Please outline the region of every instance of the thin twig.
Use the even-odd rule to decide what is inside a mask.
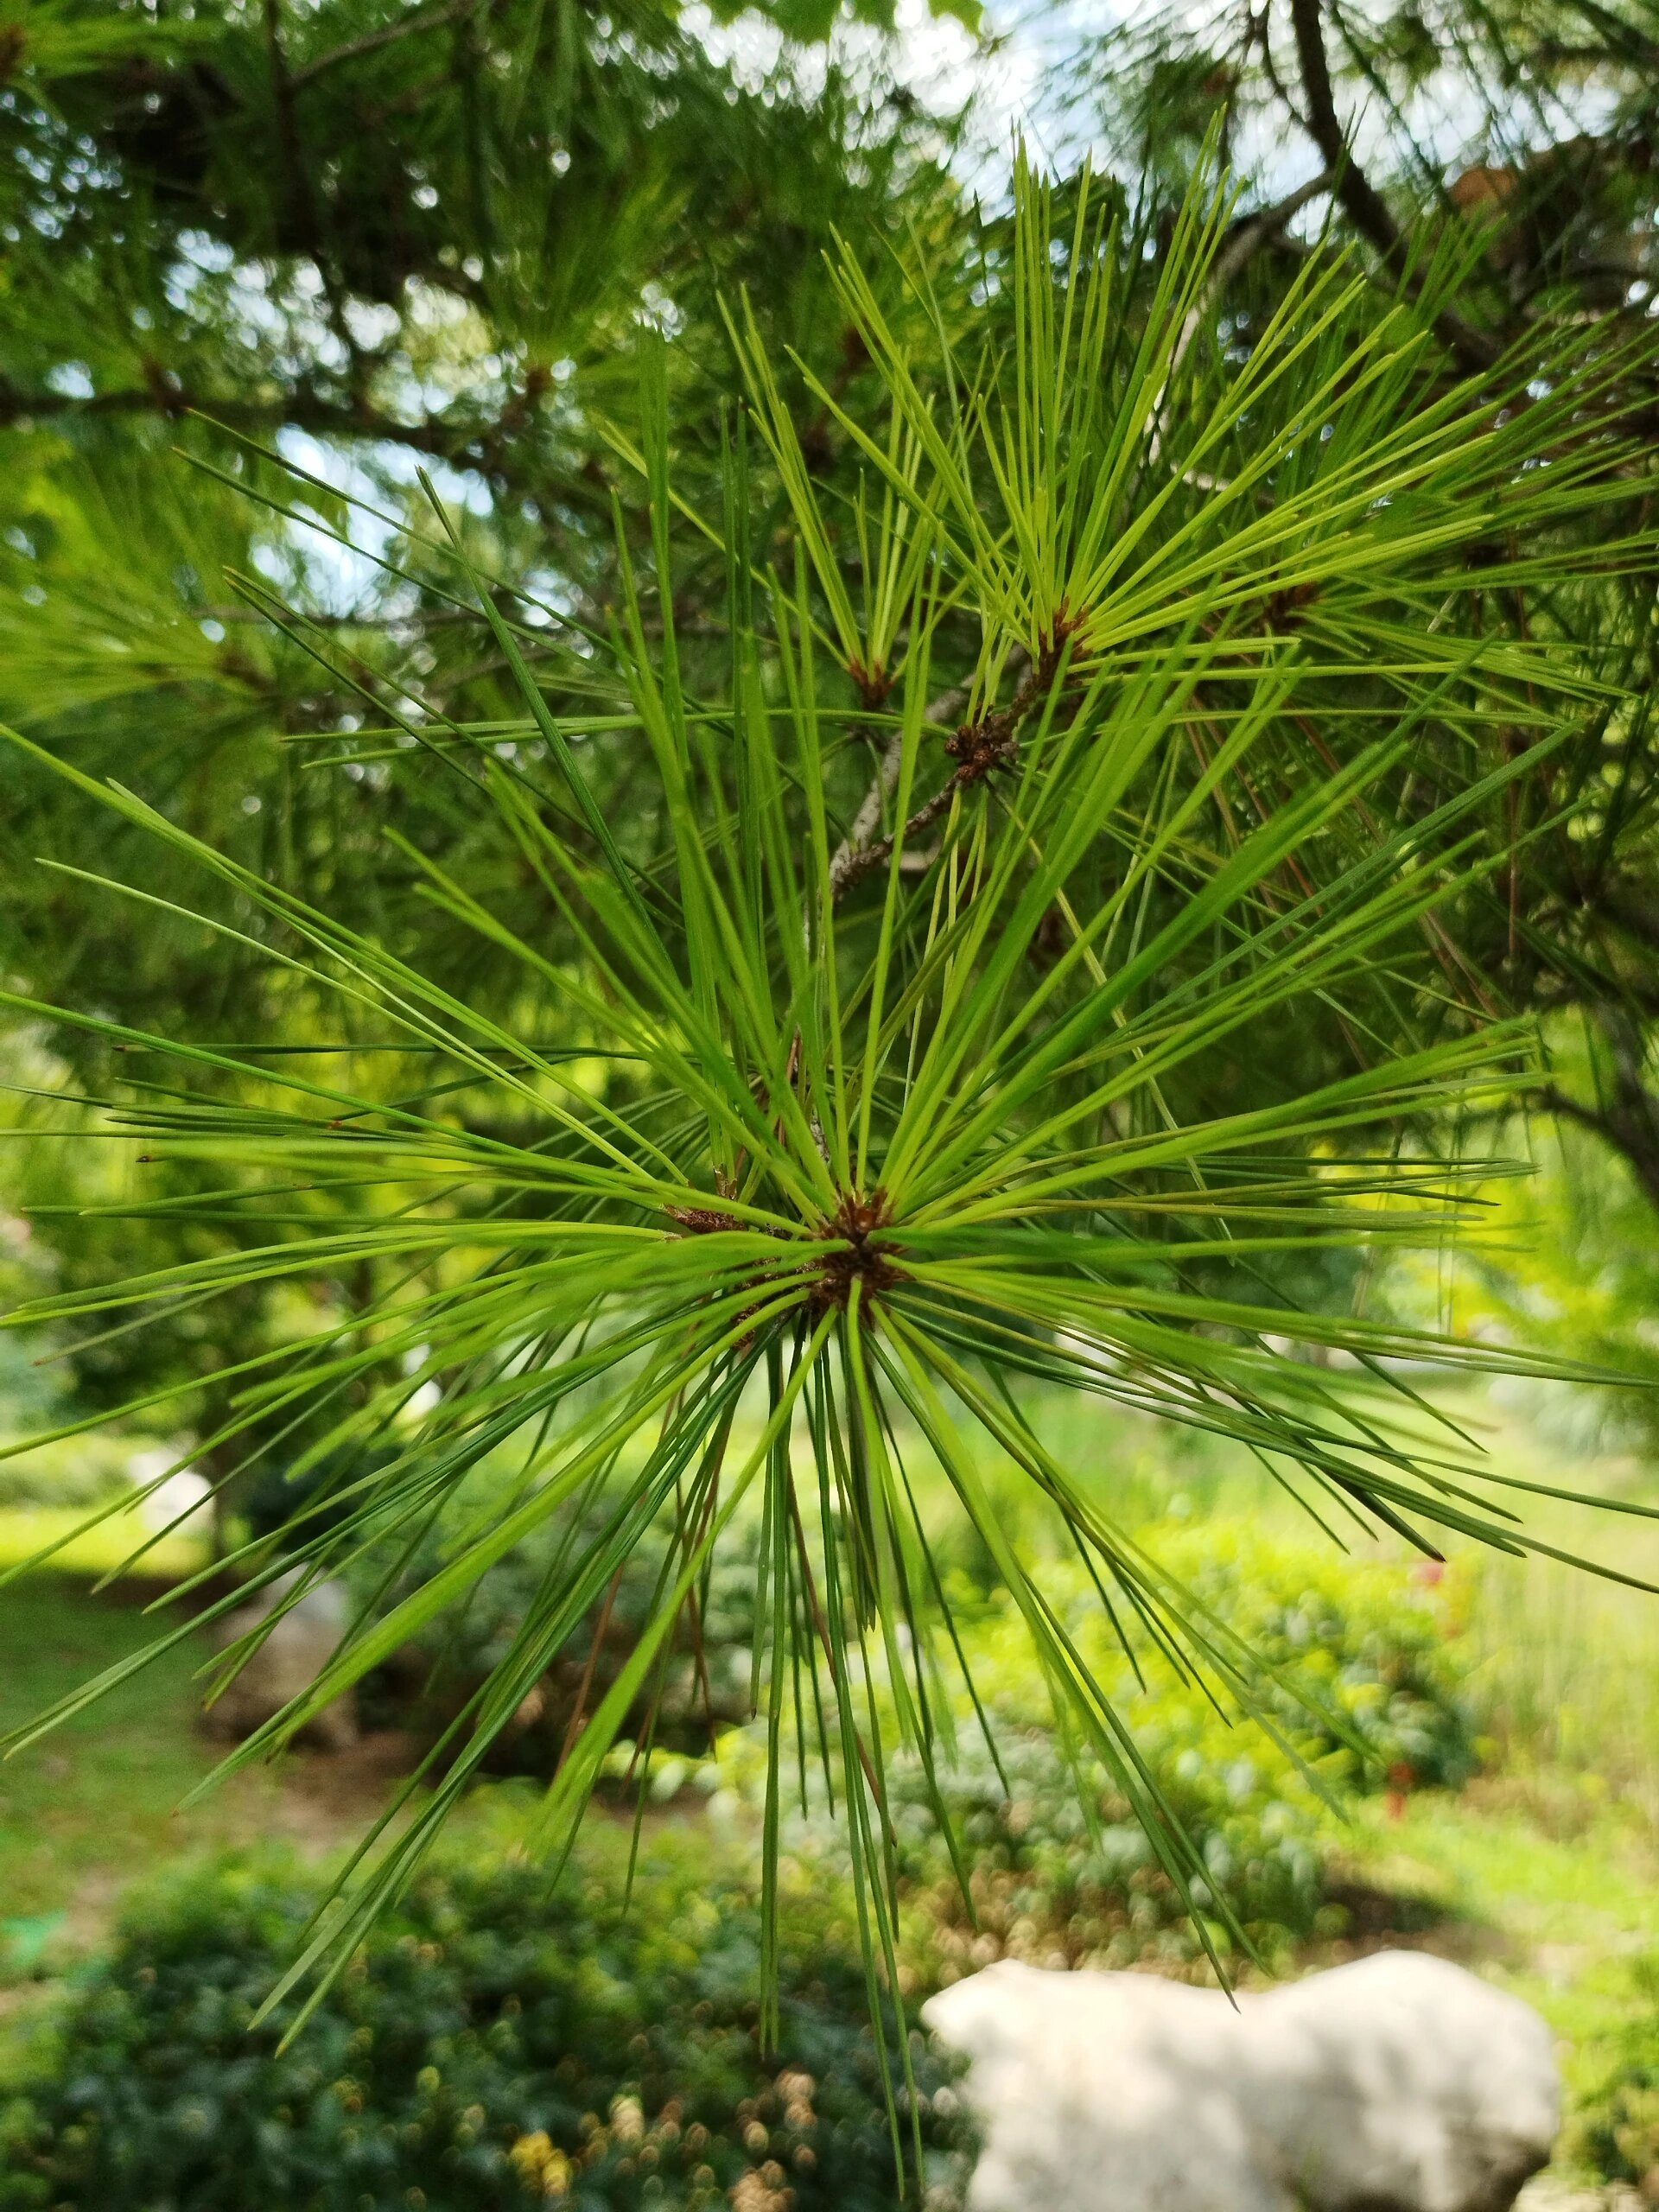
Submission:
[[[1164,428],[1161,417],[1164,403],[1191,346],[1220,296],[1260,250],[1305,206],[1333,188],[1334,174],[1327,168],[1275,204],[1237,223],[1216,259],[1201,295],[1188,312],[1172,355],[1164,384],[1152,410],[1153,433],[1148,444],[1148,459],[1155,464],[1162,449]],[[1200,488],[1215,488],[1206,479]]]
[[[902,725],[893,735],[846,836],[831,859],[830,871],[832,896],[838,902],[848,889],[891,855],[893,837],[874,837],[885,807],[896,789],[902,764],[904,735]],[[985,765],[969,773],[972,762],[966,758],[944,787],[906,823],[906,836],[918,834],[946,810],[957,788],[985,772]],[[971,685],[965,683],[954,687],[929,703],[925,720],[935,725],[953,721],[971,697]],[[1008,666],[1016,671],[1027,666],[1027,657],[1021,648],[1010,656]]]
[[[589,1649],[574,1708],[555,1770],[556,1775],[562,1770],[585,1725],[588,1700],[591,1693],[602,1645],[605,1641],[615,1601],[626,1562],[616,1570],[608,1588]]]
[[[1357,230],[1371,243],[1401,289],[1414,298],[1421,287],[1412,274],[1403,238],[1385,201],[1355,159],[1338,115],[1321,22],[1321,0],[1290,0],[1290,11],[1307,111],[1304,122],[1334,180],[1336,196]],[[1450,308],[1441,307],[1433,318],[1434,329],[1465,372],[1478,373],[1492,368],[1503,349]]]
[[[383,48],[406,37],[447,26],[474,12],[478,0],[458,0],[458,3],[424,16],[413,17],[346,43],[289,72],[289,81],[291,90],[299,91],[334,67]]]
[[[830,870],[832,891],[838,899],[845,887],[843,880],[856,855],[868,843],[881,818],[883,809],[896,788],[902,764],[904,734],[902,722],[889,739],[872,781],[846,835],[832,857]],[[938,724],[954,719],[966,703],[970,691],[966,684],[956,686],[927,705],[925,721]]]

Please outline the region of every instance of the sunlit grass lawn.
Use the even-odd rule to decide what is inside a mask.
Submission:
[[[50,1946],[59,1920],[87,1899],[138,1877],[174,1854],[256,1833],[276,1785],[264,1772],[247,1773],[186,1815],[174,1809],[214,1764],[217,1753],[195,1726],[200,1689],[194,1675],[206,1655],[206,1643],[194,1638],[0,1765],[0,1977]],[[153,1638],[159,1623],[132,1607],[98,1599],[75,1578],[39,1573],[0,1591],[0,1726],[9,1730]]]
[[[86,1510],[31,1507],[0,1510],[0,1570],[26,1562],[50,1546],[60,1545],[50,1562],[53,1571],[94,1579],[124,1566],[142,1551],[137,1568],[146,1579],[181,1580],[207,1563],[206,1544],[195,1536],[178,1533],[151,1541],[149,1529],[137,1511],[114,1514],[88,1528]]]

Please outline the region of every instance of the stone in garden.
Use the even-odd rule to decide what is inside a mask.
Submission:
[[[311,1686],[334,1653],[349,1622],[351,1601],[343,1584],[327,1580],[307,1591],[276,1624],[244,1667],[206,1712],[203,1723],[211,1734],[240,1741]],[[330,1751],[346,1750],[359,1739],[354,1694],[349,1690],[308,1722],[300,1738]],[[276,1579],[220,1624],[215,1640],[222,1649],[265,1620],[296,1579],[297,1569]]]
[[[1449,1962],[1420,1952],[1383,1952],[1261,1994],[1225,1995],[1134,1973],[1049,1972],[1007,1960],[942,1992],[922,2010],[923,2023],[971,2063],[963,2087],[985,2139],[969,2200],[969,2212],[1507,2212],[1527,2177],[1547,2163],[1558,2126],[1559,2082],[1549,2029],[1529,2006]]]

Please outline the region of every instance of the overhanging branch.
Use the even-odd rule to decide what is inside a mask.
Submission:
[[[232,428],[255,429],[289,425],[326,436],[391,442],[441,459],[493,469],[499,464],[496,447],[509,429],[520,426],[524,407],[520,400],[508,419],[466,426],[431,416],[410,423],[365,404],[349,404],[304,391],[288,391],[264,400],[239,400],[194,393],[162,372],[147,384],[83,397],[46,391],[26,392],[0,383],[0,429],[42,418],[148,414],[176,420],[193,414]]]
[[[1404,238],[1388,206],[1355,158],[1338,114],[1323,33],[1320,0],[1290,0],[1290,10],[1307,112],[1303,121],[1333,177],[1335,196],[1357,230],[1371,244],[1396,283],[1412,297],[1421,289],[1413,275]],[[1434,330],[1466,373],[1476,374],[1490,370],[1501,356],[1502,348],[1449,308],[1440,308],[1434,315]]]

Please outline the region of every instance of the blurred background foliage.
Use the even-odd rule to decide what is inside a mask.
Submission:
[[[858,1948],[831,1898],[799,1894],[778,2050],[763,2063],[753,2037],[760,1916],[737,1872],[671,1837],[653,1847],[627,1912],[613,1868],[588,1864],[550,1891],[545,1874],[511,1862],[487,1869],[454,1857],[428,1872],[296,2046],[282,2052],[283,2013],[255,2024],[266,1991],[315,1905],[305,1869],[271,1852],[226,1861],[211,1876],[157,1885],[133,1908],[105,1968],[88,1984],[60,2031],[58,2080],[0,2109],[0,2203],[10,2211],[73,2201],[132,2212],[157,2202],[228,2209],[252,2195],[322,2212],[410,2202],[466,2208],[569,2199],[586,2207],[772,2205],[872,2212],[899,2202],[900,2183],[881,2102]],[[918,2050],[917,2088],[929,2200],[943,2212],[962,2204],[973,2139],[942,2059]]]

